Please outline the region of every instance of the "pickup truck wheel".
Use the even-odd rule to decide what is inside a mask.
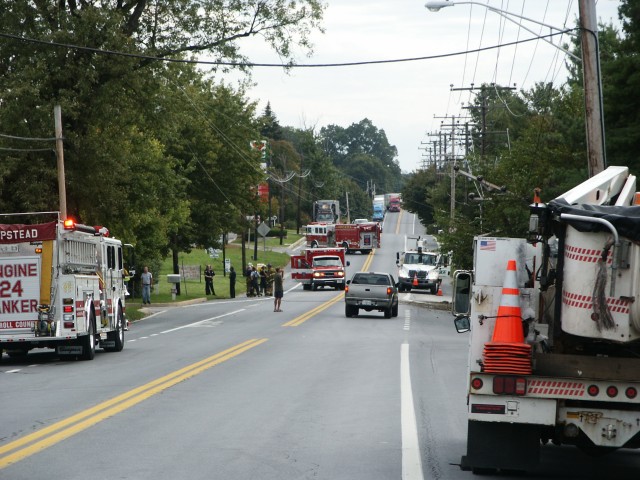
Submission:
[[[313,283],[311,287],[313,291],[316,291],[318,287],[317,284]]]
[[[345,285],[346,284],[342,283],[340,284],[339,284],[337,288],[340,290],[345,290]]]
[[[396,305],[392,307],[392,315],[393,317],[397,317],[398,315],[398,306],[396,303]]]
[[[311,289],[311,285],[309,284],[303,284],[303,290],[309,290]]]
[[[392,307],[389,307],[384,310],[384,317],[387,318],[391,318],[392,316]]]
[[[431,287],[430,288],[430,293],[433,294],[437,294],[438,290],[438,286],[436,285]]]

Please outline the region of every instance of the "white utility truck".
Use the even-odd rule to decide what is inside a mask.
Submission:
[[[122,242],[109,236],[107,228],[82,225],[67,219],[63,221],[57,212],[6,214],[2,218],[24,218],[27,222],[47,216],[54,219],[43,223],[0,223],[0,351],[4,350],[10,357],[24,356],[33,348],[53,348],[62,357],[79,357],[86,360],[94,359],[96,344],[108,351],[122,351],[124,344],[126,286],[124,282],[125,271]]]
[[[616,448],[640,448],[640,201],[635,178],[625,167],[610,167],[547,204],[542,203],[536,194],[531,209],[528,239],[488,237],[476,237],[474,243],[474,265],[472,271],[457,271],[454,276],[453,309],[457,331],[471,331],[468,364],[468,427],[467,450],[461,461],[462,468],[480,472],[499,470],[528,470],[538,462],[541,446],[548,443],[574,445],[591,454],[602,454]]]

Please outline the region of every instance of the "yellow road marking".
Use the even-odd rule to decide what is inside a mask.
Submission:
[[[173,386],[267,341],[263,338],[249,340],[195,363],[104,402],[43,429],[0,447],[0,455],[16,450],[15,452],[4,456],[0,458],[0,469],[4,468],[25,458],[49,447],[141,402]]]
[[[297,317],[289,321],[282,325],[286,327],[293,326],[298,326],[300,325],[314,316],[328,308],[344,298],[344,292],[341,292],[340,294],[324,303]],[[370,254],[367,258],[363,266],[362,271],[367,271],[369,267],[373,260],[375,249],[373,249]]]
[[[401,209],[397,221],[396,225],[396,229],[395,233],[399,235],[399,231],[401,222],[403,216],[404,210]]]

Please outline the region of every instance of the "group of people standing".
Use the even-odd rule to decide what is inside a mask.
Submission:
[[[245,273],[247,285],[247,296],[274,296],[274,312],[281,312],[280,306],[283,295],[283,273],[279,267],[273,268],[271,264],[258,268],[249,264]]]
[[[281,300],[283,296],[283,273],[280,267],[273,268],[271,264],[264,265],[259,269],[249,263],[246,270],[247,292],[247,296],[274,296],[274,312],[282,312],[281,308]],[[204,272],[205,280],[205,291],[206,295],[216,295],[213,284],[213,279],[215,273],[211,265],[207,265]],[[230,267],[229,275],[230,283],[230,298],[235,298],[235,286],[237,274],[234,267]]]

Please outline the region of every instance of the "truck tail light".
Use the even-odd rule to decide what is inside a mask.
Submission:
[[[587,392],[590,396],[594,397],[598,395],[599,393],[599,387],[596,385],[591,385],[587,388]]]
[[[393,291],[394,290],[390,287],[387,287],[387,295],[392,295]]]
[[[625,395],[630,399],[635,399],[637,395],[637,389],[634,387],[627,387],[625,391]]]
[[[501,376],[493,378],[493,393],[497,394],[512,395],[525,395],[527,383],[525,377]]]
[[[345,285],[345,293],[348,293],[349,289],[349,286],[347,285]]]
[[[614,386],[608,386],[606,390],[606,394],[611,398],[613,398],[617,396],[618,394],[618,388]]]
[[[471,387],[476,390],[478,390],[482,388],[483,386],[483,382],[481,378],[476,378],[478,377],[471,379]]]

